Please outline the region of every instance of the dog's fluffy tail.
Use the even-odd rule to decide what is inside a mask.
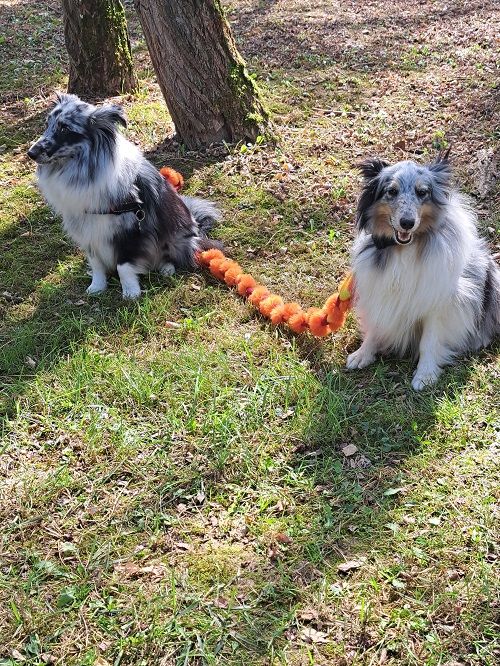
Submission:
[[[182,195],[181,198],[196,221],[201,232],[206,236],[216,222],[221,218],[221,212],[214,203],[200,198]]]

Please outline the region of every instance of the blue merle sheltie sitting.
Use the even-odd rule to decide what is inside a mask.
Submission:
[[[355,309],[360,321],[363,337],[362,346],[347,358],[348,369],[363,368],[372,363],[378,353],[412,354],[419,359],[411,386],[417,390],[436,381],[443,366],[451,362],[459,354],[476,350],[489,344],[500,332],[500,270],[491,256],[486,243],[478,234],[475,215],[469,201],[452,186],[449,159],[446,153],[430,164],[422,166],[408,160],[393,165],[378,159],[369,160],[360,165],[365,181],[358,205],[357,218],[358,235],[353,248],[352,263],[355,285]]]
[[[28,151],[29,157],[36,161],[39,186],[48,203],[63,219],[63,227],[71,238],[86,255],[91,269],[92,281],[86,292],[96,294],[106,289],[108,274],[116,270],[120,279],[124,298],[138,298],[141,292],[138,275],[154,269],[169,276],[179,269],[195,268],[195,251],[218,245],[205,236],[220,214],[210,201],[178,195],[174,189],[144,157],[139,149],[122,135],[118,128],[127,124],[123,108],[108,104],[97,107],[84,102],[74,95],[62,94],[49,115],[45,132]]]

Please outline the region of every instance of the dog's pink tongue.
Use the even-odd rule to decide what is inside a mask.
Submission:
[[[411,236],[411,233],[402,231],[398,231],[397,233],[399,240],[400,240],[404,242],[409,240]]]

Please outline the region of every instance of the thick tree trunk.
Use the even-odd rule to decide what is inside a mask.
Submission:
[[[138,84],[133,71],[131,52],[124,9],[121,0],[62,0],[65,41],[70,60],[68,91],[74,93],[87,96],[120,94],[134,90]]]
[[[245,64],[238,52],[219,0],[134,0],[141,22],[158,81],[180,139],[190,148],[200,148],[215,142],[226,141],[232,143],[242,140],[255,140],[258,135],[264,132],[268,114],[262,104],[255,84],[246,69]]]

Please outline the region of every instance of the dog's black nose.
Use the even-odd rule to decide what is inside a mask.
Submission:
[[[28,157],[29,157],[34,160],[39,156],[41,152],[41,147],[37,144],[33,144],[30,148],[27,153]]]
[[[400,221],[400,226],[405,230],[409,230],[413,228],[415,224],[415,220],[410,218],[402,218]]]

